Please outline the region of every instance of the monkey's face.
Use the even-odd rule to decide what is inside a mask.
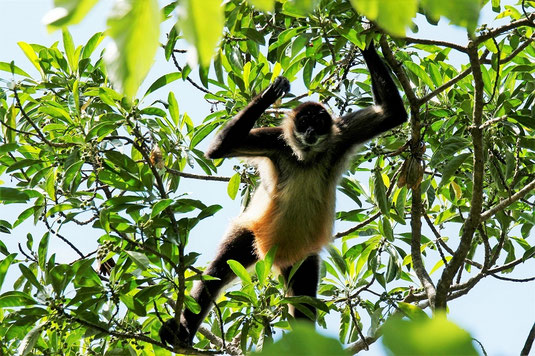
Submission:
[[[307,105],[308,103],[304,107],[296,109],[296,114],[294,120],[294,136],[300,144],[301,148],[305,150],[322,150],[322,143],[329,138],[332,132],[332,128],[333,122],[331,117],[324,107],[318,104],[314,105]]]

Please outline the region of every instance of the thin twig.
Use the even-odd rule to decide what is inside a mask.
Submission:
[[[459,51],[465,53],[467,52],[467,48],[465,46],[459,45],[458,44],[445,41],[438,40],[424,39],[405,37],[406,38],[402,38],[409,43],[440,46],[445,47],[446,47],[458,50]]]
[[[531,18],[525,18],[518,20],[497,28],[493,29],[482,35],[478,37],[473,41],[476,46],[485,41],[489,39],[497,36],[513,29],[524,26],[528,26],[533,27],[534,25],[532,22]]]
[[[181,177],[194,179],[210,181],[222,181],[226,182],[230,181],[230,177],[218,176],[214,176],[200,175],[188,173],[180,171],[170,168],[166,167],[166,169],[169,173],[180,176]]]
[[[210,94],[215,96],[215,94],[204,88],[199,85],[188,76],[187,75],[186,80],[189,82],[196,88],[201,91],[207,94]],[[177,69],[181,72],[183,72],[183,68],[179,65],[178,60],[177,60],[174,52],[172,52],[171,55],[174,64]]]
[[[528,356],[535,339],[535,322],[531,328],[525,343],[522,350],[520,354],[523,356]]]
[[[27,114],[22,106],[18,93],[16,88],[13,89],[14,94],[17,104],[17,106],[20,110],[22,115],[30,124],[36,132],[38,137],[40,137],[43,142],[48,145],[52,147],[61,148],[72,147],[78,145],[75,143],[70,143],[66,142],[62,143],[53,142],[47,139],[40,129],[36,124]]]
[[[491,119],[482,124],[479,128],[482,129],[486,128],[496,123],[507,120],[509,117],[508,115],[504,115],[499,117]]]
[[[508,198],[503,200],[492,208],[483,212],[480,217],[480,223],[488,219],[493,216],[497,213],[503,210],[510,205],[524,197],[535,188],[535,179],[534,179],[520,190]]]

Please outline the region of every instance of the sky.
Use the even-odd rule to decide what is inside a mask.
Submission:
[[[531,326],[535,320],[535,283],[523,284],[505,282],[486,278],[467,295],[449,303],[451,319],[467,330],[485,346],[488,355],[515,355],[520,352]],[[9,62],[14,60],[17,66],[32,74],[37,73],[17,45],[19,41],[49,45],[62,39],[59,32],[49,34],[41,21],[46,12],[52,8],[52,0],[0,0],[0,24],[2,32],[0,39],[0,62]],[[220,204],[225,208],[215,216],[202,222],[192,233],[189,246],[190,250],[201,252],[199,264],[206,264],[214,254],[217,243],[230,220],[240,212],[239,198],[234,202],[226,195],[226,183],[216,182],[201,182],[182,179],[180,189],[184,192],[188,192],[192,198],[201,200],[206,204]],[[209,112],[210,108],[202,98],[202,94],[185,82],[177,81],[162,90],[167,95],[166,90],[173,90],[179,103],[181,112],[187,112],[196,124],[200,123]],[[105,17],[112,1],[106,0],[99,3],[82,23],[70,28],[75,44],[84,44],[94,33],[105,29]],[[420,32],[411,36],[444,40],[465,44],[467,39],[464,31],[449,25],[443,19],[438,28],[421,23]],[[38,242],[43,233],[42,228],[27,224],[18,228],[10,235],[1,234],[0,238],[12,252],[17,251],[17,242],[24,242],[27,232],[32,233]],[[172,64],[164,61],[161,51],[144,85],[145,90],[155,79],[164,74],[176,70]],[[74,230],[64,230],[63,234],[69,236],[83,236],[80,242],[89,252],[95,245],[96,237],[89,230],[86,235]],[[61,262],[69,262],[76,258],[72,250],[56,239],[55,249]],[[12,221],[24,207],[0,206],[1,219]],[[520,278],[534,275],[532,262],[531,269],[527,266],[520,266],[514,275]],[[380,343],[375,343],[369,352],[361,353],[365,355],[385,355]],[[326,333],[335,336],[337,332],[336,323],[332,321]],[[230,161],[220,174],[228,176],[235,161]],[[340,209],[351,201],[340,195],[337,205]],[[14,275],[4,281],[3,292],[12,286]],[[335,232],[344,230],[344,226],[335,224]],[[484,18],[493,18],[492,14],[488,11],[484,13]],[[6,72],[0,72],[0,78],[9,78]],[[466,62],[460,55],[459,60]]]

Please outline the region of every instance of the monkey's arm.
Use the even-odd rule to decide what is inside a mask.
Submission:
[[[362,143],[405,122],[408,116],[396,86],[390,75],[389,69],[386,66],[375,50],[372,42],[362,53],[370,73],[372,84],[372,90],[374,98],[374,105],[370,107],[348,114],[335,121],[341,132],[340,136],[339,149],[346,150],[357,144]]]
[[[256,121],[272,103],[289,91],[290,86],[287,79],[280,76],[261,94],[255,97],[249,104],[227,123],[225,127],[219,132],[205,154],[207,158],[217,158],[239,156],[254,156],[266,154],[273,150],[277,149],[281,143],[280,136],[282,132],[280,128],[264,128],[252,129]]]

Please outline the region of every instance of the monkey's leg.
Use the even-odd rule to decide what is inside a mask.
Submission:
[[[250,231],[246,229],[237,229],[230,232],[220,245],[219,252],[203,274],[218,278],[218,280],[197,281],[194,286],[190,294],[197,302],[200,306],[201,310],[199,314],[196,314],[187,309],[184,309],[179,326],[174,318],[164,324],[160,330],[160,335],[162,342],[166,342],[173,345],[180,344],[190,346],[197,330],[211,308],[214,300],[216,299],[223,287],[236,277],[226,262],[231,259],[238,261],[246,268],[250,266],[258,260],[254,248],[254,234]]]
[[[305,296],[316,297],[319,279],[320,265],[319,255],[315,254],[310,256],[305,259],[299,268],[292,277],[288,285],[291,295],[296,296]],[[308,316],[297,308],[295,308],[293,314],[296,319],[300,319],[311,320]],[[286,284],[288,282],[289,275],[292,268],[289,267],[283,270],[283,274],[286,280]],[[316,313],[316,309],[309,305],[309,309],[311,309],[315,320]]]

